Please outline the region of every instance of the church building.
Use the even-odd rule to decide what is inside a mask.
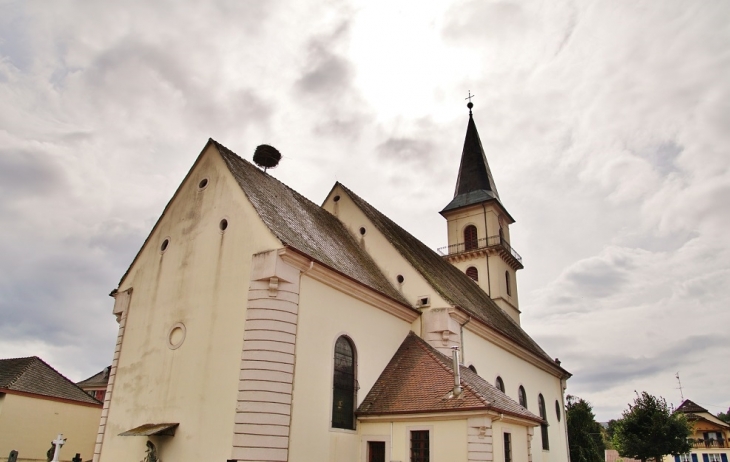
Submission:
[[[212,139],[208,141],[112,294],[119,329],[93,461],[149,460],[174,461],[407,462],[568,462],[568,451],[563,398],[569,374],[521,328],[516,272],[523,267],[521,256],[511,247],[509,227],[515,222],[499,196],[469,106],[469,116],[454,198],[439,212],[446,220],[449,246],[435,252],[338,181],[319,206]]]

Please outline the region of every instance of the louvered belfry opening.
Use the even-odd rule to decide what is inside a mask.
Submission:
[[[475,226],[469,224],[464,230],[464,245],[466,251],[473,250],[478,248],[478,243],[477,230]]]
[[[354,349],[349,339],[345,335],[338,338],[335,346],[334,363],[333,392],[332,415],[332,428],[354,429],[354,416],[355,394],[356,390],[355,381],[355,358]]]

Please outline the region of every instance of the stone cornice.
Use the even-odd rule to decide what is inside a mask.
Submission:
[[[279,256],[287,263],[299,269],[304,274],[337,290],[348,294],[359,300],[378,308],[410,323],[416,320],[421,315],[415,308],[406,306],[336,271],[316,260],[291,247],[285,247],[278,251]]]

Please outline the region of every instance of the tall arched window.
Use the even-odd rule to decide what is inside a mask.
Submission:
[[[527,408],[527,401],[525,388],[523,386],[519,386],[518,393],[518,395],[519,403],[522,407]]]
[[[478,241],[477,230],[474,225],[468,225],[464,230],[464,240],[465,250],[473,250],[478,248]]]
[[[511,284],[509,271],[505,271],[505,275],[506,291],[508,296],[511,296]]]
[[[540,417],[544,420],[541,424],[541,428],[542,444],[543,450],[549,450],[548,430],[546,409],[545,406],[545,402],[542,394],[539,394],[538,398],[538,402]]]
[[[504,383],[501,377],[499,375],[496,379],[495,383],[495,387],[497,388],[504,393],[505,392],[505,388]]]
[[[478,282],[478,272],[477,268],[476,268],[472,266],[472,267],[467,268],[466,273],[466,275],[476,282]]]
[[[332,428],[355,429],[355,422],[354,415],[356,399],[356,379],[355,375],[356,367],[355,349],[350,339],[345,336],[341,336],[336,340],[334,355],[333,396],[332,409]]]

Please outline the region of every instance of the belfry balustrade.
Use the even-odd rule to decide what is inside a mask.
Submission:
[[[507,256],[514,260],[517,266],[522,267],[522,258],[510,245],[508,241],[499,235],[494,235],[486,238],[476,239],[443,247],[437,249],[442,256],[451,257],[477,251],[494,250],[506,253]]]

